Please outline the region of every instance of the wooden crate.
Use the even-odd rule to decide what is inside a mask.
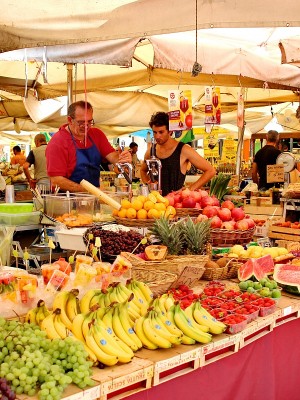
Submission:
[[[268,237],[272,238],[273,239],[281,239],[290,241],[299,242],[300,240],[300,229],[296,229],[285,227],[278,226],[274,225],[270,225],[269,228],[268,233]]]
[[[247,326],[241,333],[240,338],[240,348],[241,348],[255,341],[269,333],[273,330],[275,322],[275,314],[271,314],[266,317],[260,317],[249,324]]]
[[[224,334],[218,335],[214,337],[212,342],[201,347],[201,353],[202,351],[200,362],[200,366],[202,367],[218,360],[224,358],[233,354],[237,352],[239,348],[240,337],[240,333],[234,335],[228,334]]]
[[[137,352],[136,356],[144,359],[151,360],[154,364],[154,372],[152,385],[155,386],[174,378],[190,372],[200,367],[201,344],[196,344],[194,345],[179,345],[169,349],[161,349],[158,351],[154,351],[143,349]]]
[[[272,205],[272,197],[256,197],[252,196],[250,199],[250,205],[253,205],[257,207],[260,206],[268,206]]]
[[[274,324],[275,327],[283,324],[287,322],[291,321],[300,317],[300,301],[295,299],[292,299],[284,295],[280,299],[279,303],[278,304],[278,311],[276,314],[276,318]]]
[[[283,207],[280,205],[268,205],[270,206],[264,205],[266,206],[260,205],[262,206],[251,205],[245,204],[244,209],[245,213],[251,216],[251,218],[256,219],[265,219],[265,220],[276,217],[276,218],[281,217],[282,217],[283,213]]]
[[[112,367],[106,367],[103,369],[93,368],[93,379],[100,384],[100,400],[107,400],[107,398],[114,400],[124,398],[142,390],[150,388],[153,375],[153,362],[140,358],[134,357],[130,363],[126,364],[119,364]]]

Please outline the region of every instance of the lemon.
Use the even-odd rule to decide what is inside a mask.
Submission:
[[[127,209],[131,207],[131,203],[130,201],[126,199],[122,199],[121,202],[121,207],[125,209]]]
[[[150,202],[156,203],[157,201],[157,200],[156,196],[152,193],[150,193],[147,198],[147,200],[152,201]]]

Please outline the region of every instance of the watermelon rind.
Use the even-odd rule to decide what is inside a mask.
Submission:
[[[286,292],[291,294],[300,296],[300,293],[299,286],[287,285],[279,283],[278,283],[281,288]]]
[[[294,271],[293,279],[297,278],[298,277],[300,283],[300,271],[300,270],[299,266],[284,264],[276,264],[274,268],[273,278],[279,285],[285,291],[294,295],[300,295],[300,284],[296,284],[296,282],[290,282],[286,276],[285,279],[282,276],[282,271],[289,271],[289,266],[293,272]]]

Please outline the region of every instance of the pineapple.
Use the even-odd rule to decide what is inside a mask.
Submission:
[[[186,246],[186,253],[189,254],[199,255],[204,254],[206,250],[206,246],[209,240],[210,236],[210,221],[203,221],[194,223],[189,216],[188,218],[184,223],[182,230],[183,230],[183,236]]]
[[[150,230],[150,233],[160,242],[168,248],[168,253],[172,255],[177,255],[181,253],[183,244],[184,243],[182,239],[183,234],[181,229],[178,223],[171,224],[167,218],[163,217],[155,220],[154,224]]]

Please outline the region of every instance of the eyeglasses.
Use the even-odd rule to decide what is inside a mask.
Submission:
[[[95,123],[94,119],[87,121],[78,121],[74,119],[72,119],[75,124],[81,127],[82,126],[91,126],[95,125]]]

